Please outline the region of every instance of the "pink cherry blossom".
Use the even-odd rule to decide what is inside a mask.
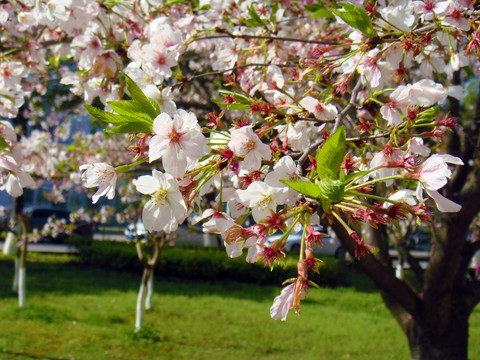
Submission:
[[[453,213],[458,212],[461,210],[462,206],[445,197],[438,192],[439,191],[425,189],[425,190],[429,196],[433,199],[436,204],[437,207],[440,212],[449,213]]]
[[[296,283],[292,283],[284,288],[279,295],[275,298],[272,306],[270,310],[271,317],[276,320],[280,319],[285,322],[288,312],[293,306],[293,302],[295,294],[295,289]]]
[[[430,79],[423,79],[411,85],[409,93],[412,103],[425,107],[429,107],[435,104],[441,104],[445,100],[446,96],[446,90],[441,84],[437,83]]]
[[[276,320],[280,319],[285,322],[289,310],[294,307],[294,303],[297,287],[297,285],[301,287],[298,292],[298,300],[303,300],[307,294],[308,288],[303,282],[297,281],[285,287],[281,292],[274,300],[272,307],[270,309],[270,314],[272,318]]]
[[[443,187],[447,183],[447,179],[450,178],[452,172],[448,167],[447,163],[459,165],[463,165],[463,161],[459,158],[448,154],[435,154],[430,157],[421,165],[417,176],[419,177],[420,182],[424,185],[426,189],[431,190],[437,190]]]
[[[262,159],[269,160],[271,159],[271,152],[269,146],[262,143],[258,136],[253,131],[252,126],[245,126],[231,131],[231,139],[228,144],[228,146],[237,156],[244,157],[242,164],[243,167],[248,170],[256,170],[260,168]]]
[[[310,96],[306,96],[298,103],[308,111],[313,114],[317,120],[333,120],[337,117],[338,113],[336,107],[331,104],[325,104]]]
[[[210,151],[210,147],[207,145],[208,141],[203,135],[197,119],[193,113],[179,109],[175,114],[173,119],[166,113],[159,114],[153,122],[153,130],[156,134],[150,139],[149,146],[149,161],[152,162],[161,157],[165,171],[175,176],[183,177],[189,164],[198,160]]]
[[[287,187],[279,180],[298,181],[308,181],[307,179],[299,174],[299,171],[293,159],[289,156],[285,156],[278,161],[273,168],[273,171],[269,172],[266,176],[264,180],[266,184],[275,187],[280,188],[285,194],[285,203],[292,205],[294,205],[297,200],[298,196],[298,192],[289,187]]]
[[[442,21],[442,24],[449,25],[457,28],[461,30],[466,31],[470,30],[470,23],[465,17],[463,13],[465,9],[462,5],[463,1],[455,0],[447,1],[448,5],[445,11],[445,17]]]

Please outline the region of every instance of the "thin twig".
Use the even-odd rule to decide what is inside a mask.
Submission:
[[[173,84],[171,87],[180,86],[187,82],[190,82],[196,79],[204,77],[220,75],[226,73],[240,69],[244,68],[253,67],[266,67],[274,65],[280,67],[294,67],[299,65],[297,64],[284,64],[264,63],[250,63],[236,66],[228,69],[208,72],[190,76],[180,80],[178,84]]]
[[[272,36],[258,35],[238,34],[234,34],[224,31],[226,35],[214,35],[197,38],[192,40],[195,41],[206,40],[224,38],[234,38],[255,39],[270,40],[292,42],[296,42],[316,44],[325,45],[343,45],[342,43],[327,41],[302,39],[285,37]]]
[[[340,113],[336,118],[334,128],[332,131],[332,133],[336,131],[345,117],[346,117],[348,112],[354,107],[359,106],[355,102],[357,95],[361,88],[361,79],[358,79],[357,83],[352,91],[352,94],[349,102],[347,105]],[[316,141],[305,150],[297,162],[297,168],[300,173],[303,174],[303,164],[307,159],[309,154],[317,148],[325,141],[321,138]]]
[[[391,135],[388,133],[383,133],[379,134],[366,136],[362,136],[351,138],[346,138],[346,141],[349,142],[353,142],[365,140],[375,139],[384,137],[388,137]]]
[[[298,160],[297,163],[297,168],[300,174],[303,174],[303,165],[304,163],[307,159],[309,154],[321,145],[325,140],[322,138],[320,138],[312,144],[306,149]]]
[[[358,106],[355,101],[356,98],[361,88],[361,78],[359,78],[353,90],[352,89],[352,94],[349,102],[345,108],[340,112],[336,118],[334,127],[332,131],[332,133],[336,131],[340,125],[343,120],[351,109]]]

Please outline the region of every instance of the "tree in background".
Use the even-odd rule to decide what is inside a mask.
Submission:
[[[479,247],[475,219],[479,211],[478,146],[479,96],[466,85],[476,80],[480,42],[478,3],[471,1],[328,2],[292,2],[212,1],[186,2],[54,0],[3,4],[0,13],[2,32],[0,115],[14,119],[27,97],[29,121],[58,130],[67,123],[64,118],[44,119],[34,104],[42,100],[53,77],[72,91],[56,100],[57,106],[87,103],[86,108],[108,132],[128,141],[130,148],[119,148],[114,159],[102,155],[86,158],[82,177],[86,187],[99,187],[92,202],[102,196],[115,197],[116,179],[138,168],[148,170],[130,182],[130,188],[144,195],[143,220],[146,230],[171,233],[193,212],[204,221],[204,230],[222,234],[228,255],[234,257],[247,250],[247,262],[261,261],[271,267],[283,259],[285,242],[290,232],[304,230],[297,277],[289,280],[270,310],[273,318],[285,320],[290,308],[297,310],[311,285],[308,274],[319,269],[311,245],[321,245],[322,235],[311,226],[322,221],[330,225],[352,256],[380,288],[384,301],[408,337],[413,359],[467,359],[468,317],[479,299],[479,280],[468,272],[470,260]],[[389,256],[387,230],[411,219],[431,230],[433,246],[428,266],[423,271],[401,240],[395,242],[417,278],[417,288],[396,276]],[[2,183],[6,190],[23,187],[19,171],[1,161]],[[18,142],[3,133],[3,160],[10,155]],[[79,181],[77,162],[57,166]],[[279,229],[286,234],[271,246],[265,246],[266,237]],[[213,202],[201,201],[203,195],[218,194]],[[80,153],[81,144],[70,149]]]

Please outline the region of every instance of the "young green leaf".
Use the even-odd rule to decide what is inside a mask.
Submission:
[[[111,133],[135,133],[139,132],[146,133],[152,132],[152,128],[151,125],[145,123],[145,122],[138,121],[136,122],[130,122],[121,124],[113,128],[105,130],[106,132]]]
[[[253,5],[253,3],[248,9],[248,13],[249,11],[250,18],[243,20],[244,24],[250,27],[257,27],[265,25],[263,21],[257,13]]]
[[[126,83],[127,85],[127,89],[130,95],[134,102],[135,102],[142,108],[144,112],[150,116],[151,120],[153,120],[160,114],[156,110],[152,105],[147,97],[134,81],[127,75],[125,74]]]
[[[374,37],[376,33],[373,28],[371,20],[367,13],[365,9],[359,6],[349,3],[341,3],[342,8],[330,10],[341,18],[346,23],[351,26],[359,30],[363,33],[370,38]]]
[[[144,108],[136,102],[129,100],[123,100],[119,101],[110,101],[106,103],[116,112],[120,115],[135,116],[144,119],[148,123],[153,123],[153,121],[148,114],[144,112]]]
[[[346,144],[346,140],[345,127],[341,125],[337,131],[329,136],[323,145],[319,150],[317,154],[317,171],[319,179],[335,177],[339,170],[347,149]]]
[[[321,198],[322,208],[325,213],[330,214],[331,212],[331,201],[327,198]]]
[[[319,196],[323,199],[327,199],[332,202],[338,202],[342,200],[344,193],[344,183],[340,180],[335,180],[328,178],[324,178],[317,182],[316,184],[320,192]]]
[[[101,121],[115,125],[117,127],[110,129],[106,130],[106,132],[115,133],[132,133],[141,132],[148,133],[152,132],[152,125],[151,121],[144,118],[138,117],[134,114],[126,115],[121,115],[113,114],[103,110],[99,109],[85,103],[84,107],[88,110],[91,115]]]
[[[315,18],[326,18],[335,19],[335,17],[329,9],[327,9],[323,3],[319,3],[315,4],[315,11],[314,9],[313,14],[310,15],[310,17]]]
[[[11,150],[6,141],[2,135],[0,135],[0,151],[3,152],[11,152]]]
[[[320,190],[317,185],[309,182],[295,181],[283,180],[279,180],[296,191],[301,193],[306,196],[311,198],[318,199],[320,196]]]
[[[241,94],[225,90],[221,90],[219,91],[220,95],[221,95],[225,97],[228,96],[232,96],[237,102],[245,104],[252,104],[253,100],[250,98]]]
[[[128,120],[124,118],[119,115],[108,112],[97,108],[87,104],[84,104],[84,106],[88,111],[91,115],[97,119],[106,123],[118,124],[122,124],[128,122]]]
[[[150,103],[154,109],[157,114],[157,117],[161,112],[161,110],[159,104],[153,99],[149,97],[148,98],[148,99]]]

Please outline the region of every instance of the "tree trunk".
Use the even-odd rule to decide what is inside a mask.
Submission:
[[[135,331],[140,331],[142,326],[143,320],[143,315],[145,310],[145,306],[149,279],[151,278],[152,273],[152,269],[144,268],[142,279],[137,299],[135,328]]]
[[[26,305],[26,268],[25,266],[21,266],[19,267],[18,286],[18,296],[19,306],[21,307],[25,307]]]
[[[19,273],[19,258],[18,254],[15,258],[14,271],[14,276],[12,288],[13,291],[16,292],[18,291]]]
[[[20,307],[26,307],[26,259],[28,248],[28,242],[26,238],[21,239],[23,242],[20,248],[20,252],[18,268],[18,299]]]
[[[412,360],[467,360],[468,344],[468,315],[462,313],[462,309],[457,309],[457,311],[453,311],[448,327],[442,334],[435,334],[435,331],[426,331],[416,322],[412,320],[408,325],[406,329],[406,333],[409,343]]]
[[[153,281],[154,277],[153,274],[153,270],[152,268],[150,276],[148,280],[147,287],[147,292],[145,302],[145,308],[146,310],[150,310],[152,309],[152,305],[153,287]]]

